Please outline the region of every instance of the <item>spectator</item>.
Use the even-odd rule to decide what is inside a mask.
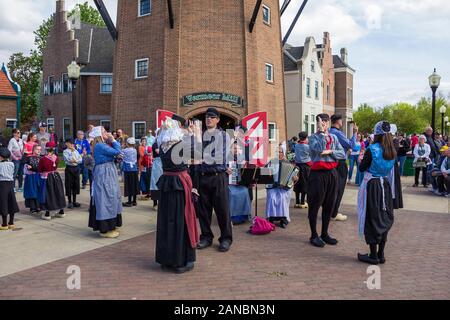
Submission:
[[[418,143],[418,137],[416,133],[413,133],[410,139],[411,141],[410,146],[411,144],[411,149],[413,149],[413,151],[415,147]]]
[[[39,124],[39,131],[37,134],[37,141],[41,146],[41,148],[42,156],[46,155],[47,152],[46,145],[49,141],[50,143],[50,135],[47,131],[47,124],[43,122],[42,122],[40,123]]]
[[[19,129],[15,128],[12,132],[13,136],[9,141],[8,148],[11,154],[11,159],[14,165],[14,172],[13,179],[14,191],[16,186],[15,181],[18,180],[18,190],[16,191],[22,192],[23,180],[23,170],[24,164],[22,160],[24,153],[24,144],[21,138],[21,133]]]
[[[147,136],[145,137],[146,139],[146,146],[149,147],[150,147],[155,143],[156,139],[153,135],[153,133],[151,129],[149,129],[148,132]]]
[[[430,147],[430,151],[429,158],[434,162],[439,156],[439,149],[440,149],[436,144],[433,138],[433,129],[430,127],[428,127],[425,132],[424,134],[426,138],[426,142]]]
[[[431,149],[430,145],[426,143],[427,139],[425,135],[421,135],[419,138],[419,143],[415,147],[413,153],[415,158],[413,164],[415,168],[415,183],[412,187],[418,187],[419,175],[422,170],[422,183],[424,187],[428,187],[427,176],[427,168],[432,162],[430,157]]]
[[[410,150],[410,146],[408,140],[406,139],[405,138],[403,133],[400,133],[396,138],[395,140],[394,140],[397,151],[397,159],[399,163],[399,170],[400,176],[403,176],[404,168],[404,166],[406,159],[407,152]]]
[[[75,147],[78,152],[81,156],[83,160],[86,156],[91,154],[91,150],[90,145],[85,136],[83,131],[78,131],[77,134],[77,138],[75,141]],[[89,175],[88,170],[84,165],[84,161],[83,161],[78,165],[80,171],[82,175],[82,189],[85,189],[88,181]]]

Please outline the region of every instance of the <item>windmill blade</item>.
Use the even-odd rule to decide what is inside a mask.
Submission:
[[[106,7],[103,2],[103,0],[94,0],[96,6],[102,18],[105,23],[112,38],[115,42],[118,38],[118,32],[110,16]]]
[[[261,7],[262,1],[263,0],[258,0],[256,3],[254,10],[249,26],[249,32],[252,33],[254,26],[256,22],[257,17]]]
[[[289,5],[291,1],[292,0],[284,0],[284,2],[280,10],[280,16],[282,16],[284,12],[285,12]]]
[[[306,5],[308,1],[309,0],[304,0],[301,6],[298,11],[296,16],[293,21],[290,27],[283,40],[282,45],[284,46],[289,38],[289,37],[295,26]]]

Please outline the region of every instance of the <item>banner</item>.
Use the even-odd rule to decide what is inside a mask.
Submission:
[[[250,151],[250,163],[258,166],[259,167],[264,167],[268,162],[269,146],[268,123],[268,119],[267,112],[257,112],[247,116],[242,119],[242,124],[248,129],[247,136],[248,134],[248,139],[253,147]]]

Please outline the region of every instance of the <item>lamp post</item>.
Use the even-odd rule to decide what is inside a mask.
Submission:
[[[80,76],[80,67],[74,59],[69,66],[67,68],[68,72],[68,76],[72,84],[72,122],[73,138],[76,139],[77,127],[77,120],[76,99],[76,85],[78,80]]]
[[[439,87],[441,78],[436,72],[436,68],[434,68],[434,70],[433,74],[429,76],[429,84],[432,91],[432,117],[431,126],[433,130],[433,133],[432,136],[434,140],[435,132],[435,124],[436,94],[437,88]]]
[[[447,116],[444,117],[444,122],[446,126],[448,126],[447,123],[448,125],[449,117]],[[445,134],[447,134],[448,130],[444,128],[445,130]]]
[[[447,109],[445,105],[441,106],[439,110],[441,114],[441,133],[444,134],[444,116],[446,112]]]
[[[447,127],[447,133],[446,131],[447,137],[449,132],[450,126],[450,122],[448,122],[446,123]],[[448,141],[448,136],[447,139]]]

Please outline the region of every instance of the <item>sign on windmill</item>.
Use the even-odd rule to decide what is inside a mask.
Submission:
[[[250,152],[250,163],[258,166],[259,167],[264,167],[268,163],[269,145],[268,123],[268,119],[267,112],[264,111],[251,114],[243,118],[242,121],[243,126],[248,129],[247,134],[247,138],[251,146],[253,146]]]

